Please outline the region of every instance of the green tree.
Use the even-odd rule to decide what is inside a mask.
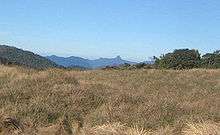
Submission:
[[[220,68],[220,50],[218,50],[213,53],[208,53],[202,56],[202,67],[207,68]]]
[[[155,62],[156,66],[160,68],[171,69],[189,69],[196,68],[200,67],[200,62],[201,58],[199,53],[198,50],[191,49],[193,50],[187,49],[177,49],[179,50],[174,50],[174,52],[163,55],[159,58],[156,58]]]

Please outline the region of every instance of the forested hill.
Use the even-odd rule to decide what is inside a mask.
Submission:
[[[0,45],[0,57],[1,61],[0,64],[14,64],[23,66],[32,68],[39,69],[49,68],[60,67],[57,64],[51,61],[46,58],[29,51],[25,51],[21,49],[17,49],[19,48],[4,45]]]

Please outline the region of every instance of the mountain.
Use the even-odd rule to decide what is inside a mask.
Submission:
[[[64,58],[66,57],[61,57],[54,55],[50,56],[46,56],[46,58],[54,62],[59,65],[61,65],[65,67],[77,67],[88,68],[92,68],[92,67],[89,62],[90,60],[79,57],[73,57],[75,56],[68,57]]]
[[[23,49],[17,49],[19,48],[4,45],[0,45],[0,64],[7,64],[19,65],[31,68],[40,69],[48,68],[61,67],[56,64],[56,63],[49,60],[44,57],[41,56],[33,53],[34,52],[27,51],[21,50]]]
[[[134,62],[124,60],[119,56],[118,56],[115,58],[101,58],[94,60],[85,59],[80,57],[75,57],[73,56],[65,58],[66,57],[60,57],[54,55],[45,57],[56,63],[65,67],[73,67],[77,66],[90,69],[102,68],[108,66],[116,66],[127,63],[130,64],[137,64]]]
[[[126,63],[129,64],[137,64],[134,62],[124,60],[119,56],[115,57],[117,58],[102,58],[94,60],[92,60],[90,61],[90,65],[92,65],[94,69],[95,68],[100,68],[108,66],[118,66]]]

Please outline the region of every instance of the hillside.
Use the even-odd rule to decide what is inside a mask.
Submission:
[[[79,71],[59,69],[50,69],[42,71],[11,67],[0,66],[0,134],[10,135],[10,133],[19,132],[25,135],[37,134],[38,135],[129,135],[219,135],[220,131],[220,74],[220,70],[211,70],[199,69],[178,71],[168,70],[106,70]]]
[[[90,60],[79,57],[77,57],[73,56],[65,58],[66,57],[59,57],[55,55],[50,55],[52,56],[47,56],[46,58],[56,63],[65,67],[76,67],[89,68],[89,69],[93,67],[89,64],[89,61]]]
[[[5,59],[2,61],[5,61],[7,63],[9,63],[22,66],[33,68],[40,69],[48,68],[59,67],[57,64],[41,56],[28,51],[24,51],[24,50],[9,46],[4,45],[0,45],[0,55],[1,59]],[[4,62],[2,63],[3,65],[4,63]]]
[[[4,58],[0,57],[0,64],[7,65],[15,65],[16,63],[11,62]]]
[[[135,62],[128,61],[124,60],[119,56],[118,56],[115,58],[101,58],[93,60],[85,59],[86,58],[77,57],[73,56],[65,58],[66,57],[61,57],[53,55],[45,57],[56,63],[65,67],[73,67],[77,66],[90,69],[102,68],[108,66],[118,66],[122,64],[128,63],[129,64],[135,64]]]

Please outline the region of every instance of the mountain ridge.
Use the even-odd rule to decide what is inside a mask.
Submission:
[[[34,53],[30,51],[23,50],[12,46],[4,45],[0,45],[0,52],[1,64],[9,64],[22,66],[31,68],[40,69],[51,68],[62,67],[56,64],[56,63],[51,61],[44,57]]]
[[[108,66],[113,66],[113,67],[122,65],[127,64],[131,65],[138,64],[137,62],[128,61],[121,58],[121,56],[117,56],[113,58],[105,58],[101,57],[97,59],[92,60],[76,56],[62,57],[54,55],[48,56],[42,56],[34,53],[30,51],[28,51],[11,46],[4,45],[0,45],[0,64],[9,65],[16,65],[23,66],[31,68],[39,69],[52,68],[70,68],[91,69],[95,69],[104,68]],[[146,61],[141,63],[145,63],[149,64],[149,62]]]
[[[120,57],[122,56],[118,56],[114,58],[102,58],[102,57],[98,59],[92,60],[84,58],[74,56],[64,57],[53,55],[49,56],[47,56],[45,57],[52,61],[56,63],[57,64],[61,65],[65,67],[71,67],[78,66],[90,69],[102,68],[108,66],[118,66],[126,63],[131,64],[138,64],[135,62],[124,60]]]

